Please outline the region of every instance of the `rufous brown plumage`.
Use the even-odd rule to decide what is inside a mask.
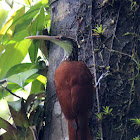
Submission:
[[[40,39],[49,40],[53,42],[63,48],[65,52],[64,59],[62,60],[64,60],[56,70],[55,75],[55,83],[56,91],[60,105],[65,116],[68,121],[69,140],[92,140],[88,126],[88,121],[89,111],[92,105],[92,97],[94,92],[92,82],[92,75],[90,71],[84,62],[80,61],[78,61],[78,49],[77,45],[75,41],[69,38],[58,36],[32,36],[26,38],[31,39]]]

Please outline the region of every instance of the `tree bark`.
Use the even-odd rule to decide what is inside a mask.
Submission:
[[[140,104],[139,85],[140,85],[139,74],[140,64],[139,66],[140,50],[137,44],[139,44],[140,20],[139,13],[140,15],[140,0],[135,0],[131,1],[127,0],[95,0],[97,1],[89,0],[54,0],[51,4],[51,35],[61,35],[74,38],[79,45],[79,59],[85,62],[89,67],[94,77],[95,83],[97,85],[95,98],[93,100],[93,108],[89,123],[94,140],[98,139],[105,140],[130,140],[139,135],[139,128],[132,124],[131,119],[140,116],[139,108]],[[63,50],[51,42],[49,52],[49,67],[47,88],[46,109],[46,126],[44,130],[44,136],[43,140],[68,140],[67,122],[62,112],[55,93],[54,78],[54,74],[56,69],[59,65],[63,57]],[[102,25],[105,30],[104,35],[98,35],[91,29],[96,29],[97,25]],[[104,113],[103,105],[113,109],[110,114]],[[97,117],[99,114],[103,114],[101,118]]]
[[[51,140],[64,140],[68,139],[68,129],[67,122],[62,112],[55,93],[54,78],[54,74],[56,69],[59,65],[63,57],[63,49],[62,49],[54,44],[50,43],[49,56],[49,67],[47,88],[47,92],[46,111],[46,125],[44,133],[44,139]],[[84,16],[84,19],[87,15],[86,11],[88,6],[90,2],[89,0],[80,1],[78,0],[62,0],[60,1],[56,0],[51,2],[51,35],[60,35],[73,38],[76,40],[77,36],[77,32],[79,27],[78,23],[81,17],[79,16]],[[85,25],[82,26],[85,27]]]

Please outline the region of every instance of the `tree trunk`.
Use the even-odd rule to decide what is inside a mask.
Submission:
[[[98,139],[105,140],[130,140],[139,135],[139,129],[137,125],[132,125],[132,118],[139,118],[140,114],[139,108],[140,104],[139,86],[140,84],[139,75],[140,63],[139,65],[140,49],[138,49],[140,25],[139,26],[140,18],[140,1],[138,0],[63,0],[54,0],[51,4],[51,14],[52,20],[51,31],[51,35],[61,35],[74,38],[79,43],[79,59],[85,62],[89,67],[94,77],[96,85],[96,94],[94,99],[93,108],[89,123],[94,140]],[[63,50],[51,42],[49,52],[49,68],[47,88],[46,109],[46,126],[44,130],[44,136],[43,140],[68,140],[67,122],[62,112],[56,96],[54,82],[54,72],[59,65],[63,57]],[[98,26],[102,25],[105,30],[104,34],[100,33],[98,35],[93,30]],[[111,112],[107,112],[107,108],[113,109]],[[103,106],[106,108],[104,111]]]

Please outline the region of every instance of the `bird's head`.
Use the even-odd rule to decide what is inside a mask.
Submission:
[[[64,55],[64,59],[67,59],[71,61],[76,60],[77,62],[78,58],[78,47],[76,41],[73,40],[73,39],[61,36],[49,36],[43,35],[40,35],[36,36],[29,36],[24,39],[33,39],[44,40],[48,40],[54,43],[63,48],[65,53]]]

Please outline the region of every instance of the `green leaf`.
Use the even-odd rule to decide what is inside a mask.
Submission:
[[[101,121],[103,118],[103,112],[99,113],[95,113],[99,120]]]
[[[15,33],[17,33],[28,28],[29,25],[32,24],[32,21],[34,17],[38,12],[39,11],[34,12],[30,15],[33,15],[30,17],[29,18],[27,14],[26,16],[26,13],[22,16],[26,19],[20,19],[23,21],[21,22],[17,24],[16,23],[15,29]]]
[[[23,137],[19,134],[21,133],[18,133],[17,129],[10,124],[10,123],[5,120],[1,118],[0,119],[0,128],[2,128],[6,130],[8,134],[9,133],[13,139],[18,140],[20,137],[20,140],[23,140]]]
[[[34,93],[34,94],[29,95],[29,97],[28,97],[25,106],[26,111],[28,107],[30,107],[31,103],[35,101],[35,97],[36,99],[40,97],[45,97],[45,92],[41,92],[41,93]],[[36,97],[37,97],[37,98]]]
[[[110,68],[110,66],[109,66],[105,69],[109,70]]]
[[[19,126],[17,128],[21,127],[20,128],[20,131],[22,129],[25,134],[25,128],[28,128],[29,126],[27,115],[26,116],[25,104],[23,100],[24,99],[20,99],[20,100],[12,102],[8,102],[9,108],[13,119],[16,126]]]
[[[35,63],[37,59],[38,49],[38,45],[39,47],[40,41],[38,40],[33,40],[31,45],[29,49],[29,53],[30,59],[32,63]]]
[[[4,77],[3,76],[4,79],[9,77],[15,74],[19,74],[20,73],[28,70],[31,69],[46,70],[46,67],[45,67],[40,64],[26,63],[23,63],[15,65],[14,66],[10,68]]]
[[[5,44],[10,40],[12,35],[13,35],[15,27],[18,22],[20,22],[20,20],[19,20],[25,12],[25,7],[23,7],[21,8],[14,13],[11,17],[6,23],[3,27],[1,31],[0,32],[0,37],[3,36],[3,41],[2,39],[3,44]]]
[[[7,132],[1,135],[0,136],[0,140],[12,140],[14,139],[10,136],[12,135],[9,135]]]
[[[30,34],[33,35],[37,35],[35,34],[43,30],[45,18],[45,13],[44,8],[43,6],[40,10],[40,12],[37,16],[35,20],[31,26],[30,29]]]
[[[140,118],[137,118],[133,119],[129,119],[132,121],[132,125],[137,125],[137,127],[140,127]]]
[[[21,103],[22,99],[12,102],[8,102],[8,106],[9,105],[16,111],[20,111],[21,109]]]
[[[7,87],[9,90],[10,88],[13,93],[22,88],[18,85],[14,83],[8,82]],[[1,87],[0,88],[0,100],[5,97],[9,95],[11,94],[5,89]]]
[[[5,52],[0,56],[0,60],[3,60],[1,61],[0,62],[0,80],[3,76],[4,78],[4,76],[11,67],[17,64],[21,63],[21,62],[24,58],[26,55],[28,51],[28,49],[31,43],[31,41],[25,40],[18,42],[14,44],[8,44],[5,48]]]
[[[29,10],[25,13],[25,7],[23,7],[16,11],[12,16],[7,22],[2,29],[0,33],[0,37],[3,36],[3,44],[9,43],[8,42],[12,37],[12,35],[16,33],[26,29],[29,25],[38,12],[39,12],[40,8],[40,7],[45,6],[47,5],[45,4],[40,1],[41,2],[36,3],[33,7],[32,5]],[[40,15],[43,16],[42,11]],[[41,23],[40,28],[42,24],[43,23]]]
[[[126,36],[132,34],[130,32],[126,32],[123,36]]]
[[[24,72],[22,72],[18,74],[13,75],[7,78],[8,83],[9,82],[12,82],[17,84],[21,86],[23,89],[24,85],[24,84],[27,78],[28,78],[34,74],[38,72],[38,69],[32,69],[28,70]]]
[[[32,0],[24,0],[24,1],[27,5],[31,5]]]
[[[7,19],[10,8],[9,7],[7,11],[7,8],[2,7],[6,5],[6,7],[8,7],[7,3],[3,1],[3,2],[0,3],[0,31],[2,27],[6,20]]]
[[[22,19],[22,21],[26,21],[27,19],[31,19],[39,12],[40,8],[40,7],[44,6],[42,7],[46,7],[46,4],[44,4],[40,1],[33,6],[31,6],[29,10],[21,17]],[[23,22],[23,24],[24,24],[24,23]]]
[[[21,86],[18,85],[18,84],[10,82],[7,83],[7,88],[11,90],[12,93],[16,92],[17,90],[21,90],[22,89]],[[5,88],[1,87],[0,88],[0,100],[5,97],[9,95],[10,95],[12,94],[8,92]],[[33,78],[31,81],[31,79],[27,82],[25,82],[25,86],[31,82],[35,80]],[[35,78],[36,78],[36,77],[35,76]]]
[[[50,21],[51,17],[50,19],[50,14],[47,14],[45,17],[44,25],[46,29],[47,27],[47,29],[50,28],[51,24],[51,19]]]
[[[45,84],[46,80],[46,77],[43,76],[39,76],[36,80],[33,81],[32,84],[30,95],[31,94],[43,92],[45,91],[45,86],[46,82]],[[41,77],[40,78],[42,81],[39,80],[39,77]],[[42,80],[41,78],[42,77]]]
[[[30,113],[29,122],[30,125],[34,126],[38,125],[36,126],[41,126],[43,122],[43,117],[44,107],[41,105],[37,105],[39,106],[34,107],[33,111]]]
[[[102,35],[104,33],[107,27],[105,27],[102,31]]]
[[[102,23],[99,27],[98,23],[96,29],[93,29],[93,31],[97,34],[92,34],[95,35],[104,35],[102,34],[106,31],[104,30],[108,27],[106,27],[103,29]]]
[[[45,5],[48,4],[48,0],[41,0],[41,3]]]
[[[10,41],[8,41],[8,44],[11,44],[19,42],[23,40],[24,40],[25,37],[29,36],[29,34],[25,28],[24,30],[22,30],[18,32],[13,35]]]
[[[0,100],[6,96],[10,95],[9,94],[9,92],[8,92],[1,87],[0,88]]]
[[[0,57],[1,55],[4,50],[6,46],[7,45],[0,45]]]
[[[11,67],[4,77],[5,78],[7,78],[15,74],[17,74],[28,70],[34,66],[32,63],[24,63],[20,64],[14,65],[12,68]]]
[[[36,73],[31,76],[25,81],[25,85],[26,85],[34,81],[40,74],[37,73],[39,72]]]

